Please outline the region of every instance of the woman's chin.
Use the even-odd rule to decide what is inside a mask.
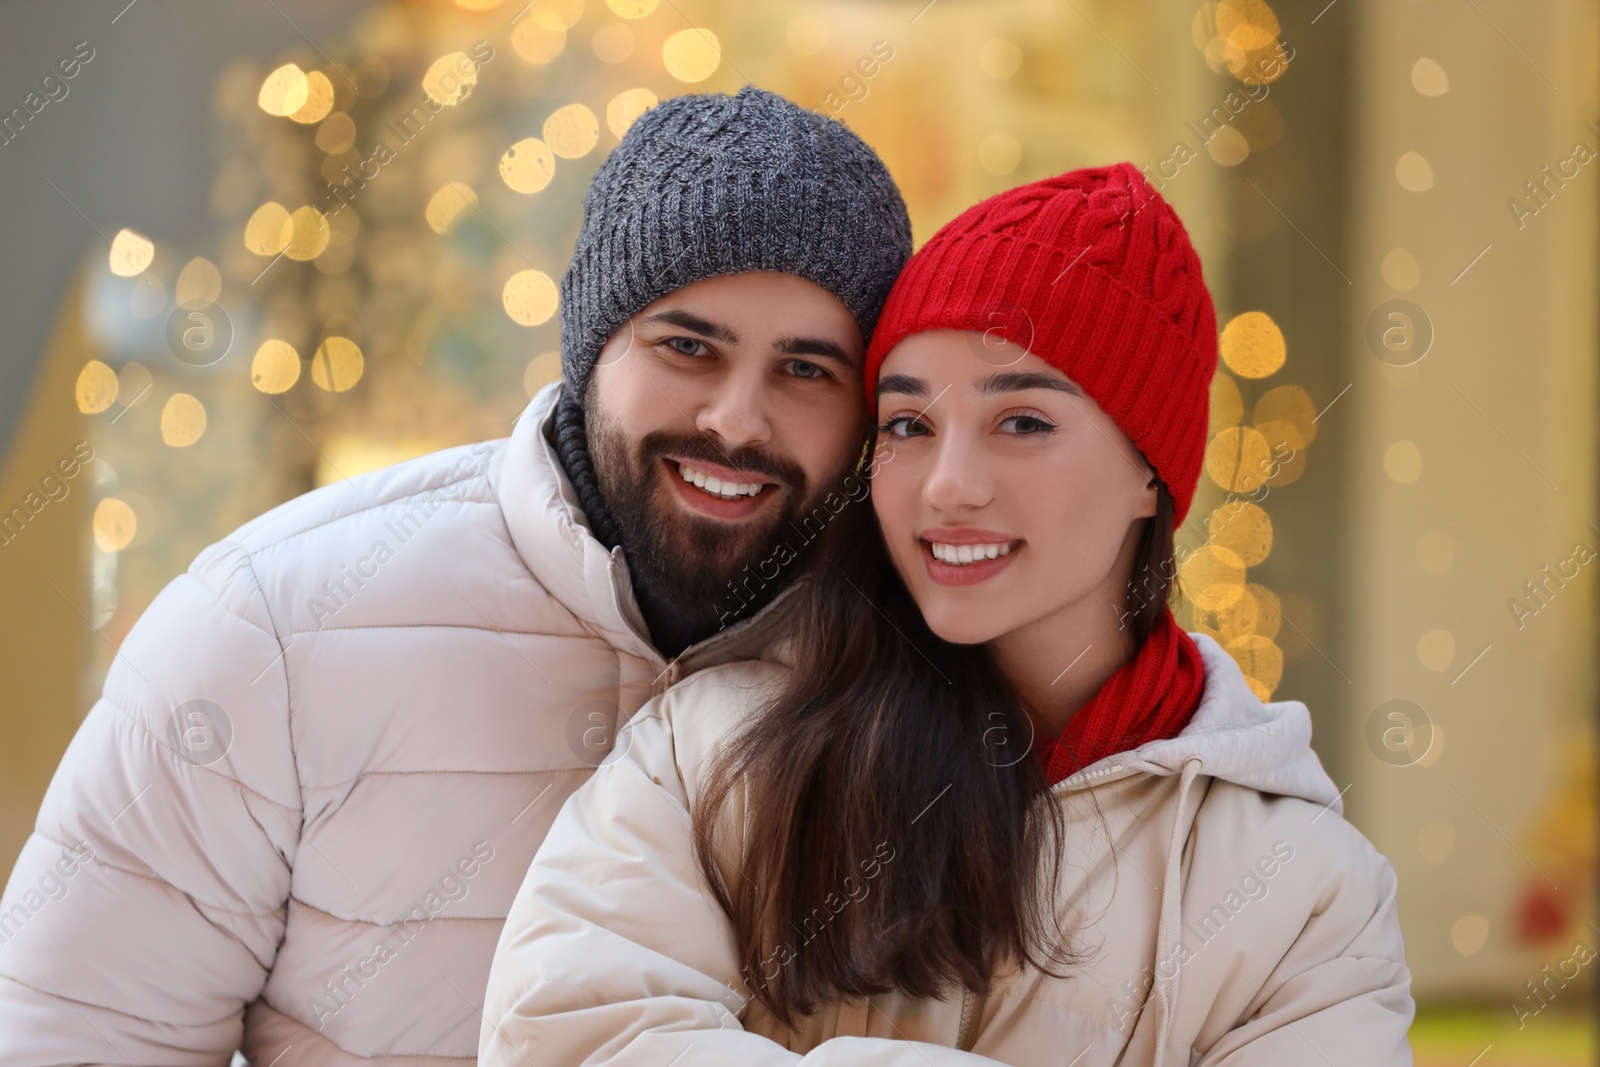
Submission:
[[[918,605],[929,628],[940,639],[952,644],[965,645],[983,644],[1005,633],[1011,627],[997,617],[991,618],[992,613],[974,609],[971,605],[934,604],[918,599]]]

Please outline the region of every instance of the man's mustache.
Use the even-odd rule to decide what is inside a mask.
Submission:
[[[657,457],[670,456],[689,462],[699,460],[765,476],[782,485],[803,488],[807,480],[804,470],[795,463],[754,448],[742,448],[724,451],[704,436],[681,437],[662,431],[654,431],[641,438],[638,455],[647,462]]]

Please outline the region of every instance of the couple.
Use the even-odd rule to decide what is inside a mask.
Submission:
[[[874,152],[838,123],[752,88],[666,100],[637,121],[594,177],[561,301],[564,380],[535,396],[508,439],[447,450],[296,498],[207,549],[158,596],[127,637],[48,794],[0,905],[0,1063],[218,1064],[238,1048],[252,1064],[705,1064],[1407,1064],[1411,1005],[1390,865],[1340,814],[1339,795],[1311,751],[1304,705],[1262,702],[1215,642],[1180,631],[1167,608],[1173,539],[1198,481],[1216,341],[1212,304],[1180,221],[1130,165],[1081,170],[1007,192],[966,211],[912,257],[904,204]],[[71,856],[85,856],[47,900],[35,888]]]

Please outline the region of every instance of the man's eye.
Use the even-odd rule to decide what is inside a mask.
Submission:
[[[796,360],[791,362],[791,368],[797,377],[805,379],[822,379],[831,377],[830,373],[818,364],[804,360]]]
[[[703,347],[703,343],[697,339],[685,337],[671,337],[665,342],[680,354],[688,356],[699,355]]]

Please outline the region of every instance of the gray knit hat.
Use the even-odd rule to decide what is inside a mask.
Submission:
[[[910,222],[899,191],[876,153],[842,123],[799,106],[777,94],[747,85],[735,95],[698,94],[673,97],[644,112],[598,169],[588,190],[577,248],[560,284],[561,343],[565,390],[580,406],[601,348],[632,314],[670,292],[707,277],[756,270],[778,271],[804,277],[837,296],[855,318],[868,341],[885,297],[911,252]]]

